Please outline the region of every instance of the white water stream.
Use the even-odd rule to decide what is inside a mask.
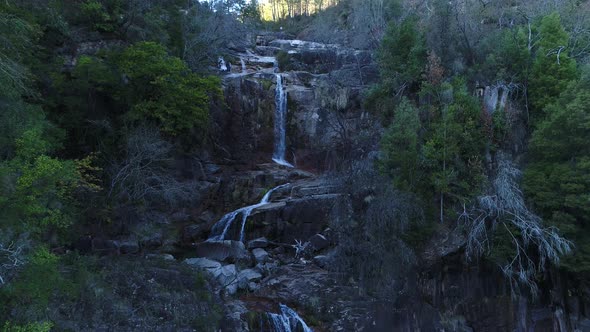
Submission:
[[[270,190],[265,194],[260,202],[256,204],[240,208],[225,215],[213,226],[212,230],[212,234],[207,241],[221,241],[225,240],[226,235],[238,214],[242,214],[242,222],[240,230],[240,236],[239,240],[243,242],[245,237],[245,228],[246,222],[252,211],[256,208],[260,207],[269,203],[270,202],[270,198],[273,192],[281,188],[285,187],[289,185],[288,183],[276,187]]]

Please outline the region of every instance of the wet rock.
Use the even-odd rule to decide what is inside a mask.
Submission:
[[[256,262],[259,263],[263,263],[269,260],[269,254],[264,249],[260,248],[255,248],[252,252],[252,253],[254,256]]]
[[[458,229],[441,229],[430,241],[423,252],[422,257],[425,262],[429,264],[434,264],[446,256],[459,251],[466,243],[466,236]]]
[[[231,262],[235,262],[240,261],[249,262],[252,258],[241,241],[234,241],[226,240],[224,241],[219,241],[203,242],[198,244],[195,249],[196,255],[199,257],[203,257],[222,262],[226,261]]]
[[[318,183],[317,185],[311,184],[311,186],[302,185],[294,187],[292,193],[293,197],[298,197],[298,198],[307,196],[320,195],[330,194],[338,192],[340,188],[336,186],[327,184]]]
[[[216,261],[205,258],[189,258],[184,260],[184,263],[192,267],[209,270],[216,270],[221,268],[222,267],[221,263]]]
[[[122,255],[123,254],[134,254],[139,252],[140,248],[139,243],[135,240],[131,239],[127,239],[129,240],[124,240],[119,242],[119,249]]]
[[[92,240],[92,251],[96,252],[100,254],[115,254],[119,253],[119,244],[117,241],[101,239],[99,238],[95,238],[93,239]]]
[[[220,172],[221,171],[221,167],[215,164],[211,163],[207,163],[204,165],[205,171],[209,174],[216,174]]]
[[[320,255],[313,257],[313,262],[318,266],[322,268],[326,268],[330,262],[330,260],[328,256],[326,255]]]
[[[231,301],[226,302],[225,305],[224,316],[220,323],[220,332],[241,332],[252,331],[248,326],[247,322],[242,319],[242,318],[248,311],[243,302],[237,300]]]
[[[173,223],[180,223],[188,221],[190,216],[186,213],[182,211],[180,211],[173,213],[169,218],[169,220]]]
[[[260,285],[258,283],[254,282],[250,282],[248,285],[248,290],[252,292],[253,292],[257,291],[260,287]]]
[[[224,287],[226,291],[230,296],[236,293],[238,289],[238,282],[236,266],[233,264],[229,264],[231,265],[226,265],[219,269],[219,274],[216,278],[220,284],[220,285]]]
[[[86,236],[79,237],[77,241],[75,242],[74,246],[74,250],[78,250],[79,253],[85,254],[89,253],[92,249],[92,237],[89,235],[84,235]]]
[[[182,233],[182,237],[183,241],[188,242],[193,242],[197,240],[199,240],[205,237],[206,235],[206,230],[200,225],[189,225],[185,227],[184,226]]]
[[[262,237],[255,239],[248,242],[248,246],[247,244],[248,249],[265,248],[268,246],[268,241],[265,237]]]
[[[173,261],[176,259],[170,254],[148,254],[144,257],[147,259],[163,260],[168,261]]]
[[[244,289],[248,288],[250,283],[253,282],[257,282],[261,280],[262,279],[262,275],[258,272],[252,269],[247,269],[239,272],[237,279],[238,279],[238,286],[240,289]]]
[[[201,223],[205,224],[209,224],[215,220],[215,215],[212,211],[206,210],[198,217],[198,221]]]
[[[311,245],[314,250],[318,251],[322,250],[326,248],[331,244],[328,240],[324,235],[320,234],[314,234],[308,241]]]
[[[143,237],[140,241],[140,244],[142,248],[154,249],[159,247],[162,246],[163,240],[162,234],[158,233],[154,233],[156,234],[151,234]]]
[[[160,248],[158,248],[158,251],[163,252],[175,254],[178,254],[179,252],[178,244],[176,240],[174,239],[164,239]]]

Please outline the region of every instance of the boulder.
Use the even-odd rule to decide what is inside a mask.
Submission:
[[[219,262],[211,260],[204,258],[188,258],[190,259],[185,259],[184,263],[196,269],[203,271],[207,274],[214,279],[218,279],[222,272],[222,266]]]
[[[126,239],[128,240],[118,241],[119,245],[120,253],[123,254],[134,254],[139,252],[140,248],[139,244],[136,240],[130,239]]]
[[[200,225],[189,225],[185,227],[184,226],[182,233],[182,237],[183,241],[188,242],[192,242],[199,239],[204,238],[206,234],[206,230]]]
[[[162,246],[163,241],[163,237],[161,233],[153,233],[155,234],[150,234],[142,237],[140,241],[140,244],[142,248],[146,248],[153,249]]]
[[[248,285],[248,289],[250,292],[254,292],[257,291],[260,287],[260,285],[258,283],[254,282],[250,282]]]
[[[101,254],[118,254],[119,252],[119,244],[117,241],[101,239],[99,238],[93,238],[92,241],[91,245],[92,247],[92,251],[97,252]]]
[[[326,255],[320,255],[313,257],[313,263],[322,268],[326,268],[328,265],[330,260],[328,256]]]
[[[173,223],[180,223],[188,221],[190,217],[188,214],[182,211],[178,211],[169,216],[169,220]]]
[[[207,210],[208,211],[204,211],[198,218],[199,222],[207,225],[213,222],[215,218],[215,214],[211,211]]]
[[[192,267],[208,270],[214,270],[219,269],[222,267],[221,263],[216,261],[205,258],[189,258],[184,260],[184,263]]]
[[[259,263],[263,263],[269,260],[269,254],[264,249],[260,248],[255,248],[252,252],[252,253],[254,256],[256,262]]]
[[[237,279],[238,281],[238,286],[240,289],[244,289],[248,288],[250,283],[253,282],[257,282],[261,280],[262,279],[262,275],[258,272],[252,269],[247,269],[239,272]]]
[[[203,257],[222,262],[226,261],[231,262],[244,261],[249,262],[251,258],[243,243],[238,241],[223,240],[225,241],[212,241],[199,243],[196,247],[196,255],[199,257]]]
[[[221,286],[225,288],[226,292],[230,295],[236,294],[238,287],[238,283],[237,272],[236,268],[234,264],[229,264],[231,265],[226,265],[219,269],[219,274],[216,278],[221,285]]]
[[[247,248],[251,250],[253,249],[260,248],[266,248],[268,245],[269,244],[267,239],[265,237],[262,237],[255,239],[248,242]]]
[[[147,259],[158,259],[166,261],[173,261],[176,259],[170,254],[148,254],[144,257]]]
[[[321,234],[314,234],[308,241],[316,252],[324,249],[328,247],[330,244],[329,240],[323,235]]]

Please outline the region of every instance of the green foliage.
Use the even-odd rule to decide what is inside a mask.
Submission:
[[[541,19],[539,28],[540,38],[536,55],[532,68],[530,86],[530,98],[536,114],[532,115],[536,121],[541,120],[544,116],[544,111],[546,107],[556,101],[560,94],[576,76],[576,64],[575,60],[569,57],[567,48],[569,36],[563,28],[559,14],[555,12]]]
[[[411,190],[416,187],[418,181],[419,163],[419,147],[418,135],[420,128],[420,121],[418,115],[418,110],[412,105],[408,99],[404,98],[398,106],[394,116],[393,121],[382,138],[381,143],[381,150],[384,156],[380,160],[379,167],[382,173],[389,175],[394,181],[396,188],[403,190]]]
[[[168,55],[164,47],[152,42],[141,42],[126,49],[121,56],[120,65],[122,70],[130,79],[127,95],[132,108],[131,119],[137,120],[143,117],[156,121],[162,126],[162,130],[171,135],[178,135],[191,132],[202,137],[206,131],[208,124],[209,109],[212,99],[222,95],[219,79],[212,77],[200,77],[190,72],[186,64],[180,59]]]
[[[39,129],[32,129],[25,132],[16,142],[17,149],[15,158],[9,161],[0,164],[0,178],[3,184],[0,191],[0,205],[11,219],[4,221],[14,225],[17,220],[24,221],[28,231],[42,232],[49,227],[65,228],[72,223],[74,214],[73,207],[73,192],[76,187],[80,177],[73,161],[62,161],[45,155],[50,145],[42,137]]]
[[[95,0],[88,0],[80,5],[80,21],[88,24],[97,31],[102,32],[115,32],[118,27],[118,17],[122,15],[122,0],[105,0],[101,1]]]
[[[24,132],[20,138],[16,139],[16,149],[17,157],[26,162],[27,161],[33,160],[36,156],[44,154],[49,151],[49,142],[43,139],[41,131],[37,128],[33,128]]]
[[[54,325],[50,322],[40,322],[28,323],[24,325],[14,325],[9,322],[5,322],[5,323],[1,330],[3,332],[49,332]]]
[[[450,196],[452,202],[459,202],[464,203],[472,198],[480,191],[483,178],[483,167],[481,163],[481,158],[486,140],[483,134],[480,121],[480,108],[476,99],[469,95],[463,81],[457,79],[454,83],[453,103],[443,106],[431,125],[431,135],[426,141],[423,149],[424,165],[434,190],[441,196]]]
[[[241,16],[243,21],[247,21],[258,24],[262,22],[261,13],[259,9],[259,4],[257,0],[251,0],[250,2],[244,5],[241,9]]]
[[[17,279],[7,286],[0,289],[0,298],[5,306],[27,307],[25,317],[19,317],[18,321],[25,320],[34,320],[42,318],[52,296],[63,288],[64,284],[58,269],[59,263],[59,258],[50,252],[46,247],[40,247],[31,255],[29,261]],[[3,314],[9,314],[8,312]]]
[[[466,89],[464,81],[457,79],[453,84],[451,101],[437,105],[431,105],[430,115],[420,124],[418,113],[407,100],[403,99],[394,116],[394,123],[389,127],[382,140],[381,150],[383,154],[379,164],[381,171],[392,178],[398,189],[406,190],[416,193],[426,201],[430,201],[437,196],[440,200],[441,218],[443,207],[471,200],[481,189],[484,177],[484,172],[481,158],[486,142],[480,118],[480,108],[477,100],[470,95]]]
[[[72,202],[72,195],[79,179],[79,175],[72,161],[61,161],[41,154],[30,164],[20,169],[22,173],[16,183],[14,203],[19,208],[24,219],[31,225],[31,229],[38,230],[43,229],[48,226],[54,226],[58,228],[64,228],[70,226],[73,221],[73,212],[67,210]]]
[[[493,34],[488,38],[490,45],[490,51],[485,60],[484,66],[489,68],[486,74],[499,81],[509,82],[513,81],[520,82],[526,82],[530,73],[531,61],[531,55],[528,48],[528,32],[526,28],[522,27],[517,27],[513,29],[502,30],[497,34]]]
[[[80,150],[85,154],[96,149],[100,145],[109,147],[113,140],[113,125],[126,108],[120,100],[123,88],[117,66],[114,62],[117,56],[117,52],[101,52],[96,56],[80,56],[77,60],[76,65],[71,72],[52,72],[53,92],[47,99],[46,108],[49,112],[49,118],[62,128],[67,131],[69,139],[65,146],[71,155],[77,156]]]
[[[41,34],[40,27],[26,19],[12,13],[4,8],[0,8],[0,41],[0,96],[10,96],[14,97],[26,92],[30,92],[29,86],[30,76],[30,72],[26,65],[34,61],[32,56],[35,49],[35,45]]]
[[[417,22],[415,18],[409,17],[404,20],[401,24],[390,23],[379,50],[378,55],[382,81],[387,86],[396,89],[406,84],[410,86],[419,81],[426,62],[427,55],[423,33],[417,27]]]
[[[417,28],[417,21],[415,17],[408,17],[400,24],[391,21],[377,53],[381,81],[370,89],[364,101],[366,107],[381,117],[382,123],[389,124],[397,103],[405,90],[412,93],[421,85],[419,83],[422,79],[422,73],[425,67],[427,56],[424,34]]]
[[[281,50],[277,53],[276,57],[278,64],[279,68],[283,71],[287,71],[291,69],[292,68],[291,61],[291,57],[289,53]]]
[[[547,118],[541,122],[533,133],[530,142],[530,162],[525,170],[524,183],[525,192],[537,211],[549,222],[558,227],[565,236],[575,241],[576,247],[573,256],[565,259],[563,265],[574,271],[590,273],[590,246],[586,245],[585,237],[590,236],[590,154],[590,136],[590,75],[587,71],[583,78],[569,85],[557,102],[546,108]]]

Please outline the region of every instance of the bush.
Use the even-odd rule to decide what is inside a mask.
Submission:
[[[45,312],[53,295],[63,290],[65,285],[64,280],[61,276],[58,269],[60,260],[45,247],[40,247],[31,255],[27,264],[14,281],[10,284],[0,289],[0,299],[4,308],[20,308],[21,310],[15,311],[11,310],[1,313],[0,317],[5,319],[9,318],[14,319],[19,322],[25,322],[29,320],[41,319],[45,318]],[[9,315],[13,317],[6,317]]]
[[[281,71],[286,71],[290,70],[292,66],[291,63],[291,57],[288,52],[282,50],[277,53],[276,57],[278,64],[279,67]]]
[[[200,77],[190,72],[189,68],[181,59],[168,55],[165,48],[157,43],[149,42],[140,42],[126,49],[121,56],[120,65],[122,70],[130,79],[127,97],[132,109],[129,119],[133,120],[148,119],[155,121],[161,125],[161,129],[166,133],[174,136],[191,133],[200,138],[204,137],[207,130],[209,118],[209,107],[213,99],[221,97],[222,93],[219,79],[214,77]]]
[[[2,328],[1,332],[49,332],[54,325],[50,322],[40,322],[28,323],[24,325],[15,325],[9,322],[5,322],[4,326]]]
[[[110,0],[106,1],[107,7],[104,6],[102,2],[95,0],[88,0],[80,5],[80,10],[81,16],[79,17],[80,21],[89,24],[95,30],[101,32],[115,32],[118,27],[117,17],[122,14],[121,1],[117,0]]]

